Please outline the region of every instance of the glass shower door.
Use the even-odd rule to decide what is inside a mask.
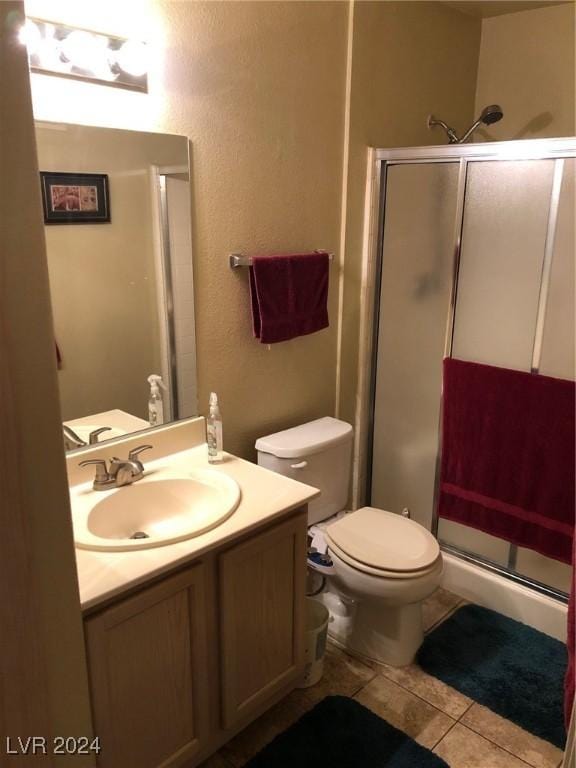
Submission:
[[[468,166],[458,283],[451,356],[458,359],[515,369],[529,372],[531,368],[542,269],[547,229],[549,203],[554,169],[554,160],[519,162],[475,162]],[[438,534],[441,541],[505,566],[509,563],[510,544],[502,539],[464,525],[439,518]]]
[[[558,161],[552,160],[473,162],[468,165],[460,260],[451,352],[453,358],[529,372],[551,373],[549,366],[542,369],[541,361],[553,356],[557,371],[568,369],[568,345],[564,341],[573,322],[568,324],[565,333],[558,327],[560,319],[554,319],[560,306],[564,313],[570,308],[568,296],[558,296],[560,288],[557,273],[567,271],[566,261],[573,263],[573,257],[556,261],[547,249],[551,234],[550,214],[554,199],[554,181],[558,176]],[[465,525],[439,518],[438,535],[441,542],[528,576],[532,579],[565,591],[569,590],[571,570],[569,566],[527,549],[515,547],[505,540]],[[551,310],[548,316],[546,343],[539,346],[538,321],[549,305]],[[543,294],[547,255],[551,266],[557,264],[547,297]],[[566,247],[568,238],[563,236],[557,243]],[[561,210],[567,212],[567,195]],[[555,334],[549,322],[557,325]],[[569,290],[565,282],[562,290]]]
[[[387,170],[385,184],[386,203],[382,260],[372,455],[371,504],[395,512],[408,508],[413,518],[426,527],[431,528],[437,451],[443,352],[454,259],[454,233],[458,192],[459,162],[391,165]]]
[[[443,356],[448,355],[458,359],[574,380],[575,356],[574,239],[574,186],[576,159],[544,151],[537,159],[512,159],[504,152],[477,158],[472,147],[454,148],[450,160],[424,159],[422,150],[385,162],[384,193],[376,351],[373,378],[373,424],[369,503],[397,513],[408,507],[413,518],[433,531],[437,523],[440,542],[453,552],[549,591],[568,592],[571,569],[565,564],[466,525],[436,517],[436,490],[439,478],[440,418]]]

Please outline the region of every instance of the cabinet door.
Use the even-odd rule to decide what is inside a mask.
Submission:
[[[203,746],[207,708],[206,699],[207,681],[205,677],[206,662],[204,565],[199,564],[135,595],[86,620],[85,625],[95,731],[100,738],[102,750],[97,763],[104,768],[155,768],[181,765]]]
[[[303,666],[303,647],[307,517],[303,513],[228,550],[220,556],[220,613],[222,652],[222,701],[224,728],[231,728],[262,710],[267,700],[282,689],[290,686],[301,674]]]

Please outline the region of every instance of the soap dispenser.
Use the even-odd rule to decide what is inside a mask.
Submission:
[[[207,419],[207,431],[208,461],[211,463],[217,463],[222,461],[223,457],[223,444],[222,421],[218,403],[218,398],[216,393],[212,392],[210,395],[209,406],[209,415]]]
[[[152,374],[147,379],[150,386],[150,394],[148,404],[148,414],[150,426],[156,426],[164,423],[163,400],[162,394],[160,391],[160,387],[166,391],[167,389],[160,375]]]

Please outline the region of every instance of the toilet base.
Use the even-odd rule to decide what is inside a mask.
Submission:
[[[373,661],[396,667],[406,666],[412,663],[424,638],[422,611],[421,603],[390,607],[383,605],[381,601],[360,601],[340,596],[333,592],[326,592],[323,597],[323,602],[330,611],[329,636],[341,647]]]

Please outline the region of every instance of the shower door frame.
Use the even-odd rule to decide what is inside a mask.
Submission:
[[[560,195],[565,159],[576,158],[576,138],[568,137],[473,144],[369,150],[366,196],[366,216],[363,255],[364,291],[362,304],[365,308],[361,319],[359,384],[361,405],[356,420],[358,450],[354,500],[357,504],[364,497],[369,505],[371,498],[373,451],[381,287],[385,221],[387,166],[407,164],[458,163],[459,167],[453,242],[452,276],[445,330],[444,357],[450,357],[452,352],[464,215],[464,208],[468,166],[470,162],[489,161],[555,160],[541,276],[535,335],[533,345],[531,372],[538,373],[542,349],[543,333]],[[517,546],[510,543],[508,561],[505,566],[451,544],[440,541],[442,550],[470,563],[565,603],[569,600],[566,593],[516,572]],[[442,389],[438,393],[440,409],[433,502],[432,532],[437,538],[439,522],[439,486],[442,431]],[[372,327],[372,338],[368,341],[366,330]]]

